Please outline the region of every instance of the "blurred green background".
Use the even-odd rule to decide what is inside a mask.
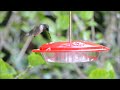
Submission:
[[[104,45],[110,48],[110,51],[106,53],[101,53],[98,60],[95,62],[89,62],[73,64],[48,63],[45,62],[43,57],[39,54],[33,53],[30,50],[38,48],[43,44],[48,42],[46,38],[40,34],[34,38],[32,40],[27,49],[25,53],[21,58],[20,62],[18,63],[17,61],[19,57],[21,51],[23,47],[26,42],[28,37],[25,37],[25,33],[29,32],[34,26],[41,24],[48,24],[49,26],[49,31],[53,42],[63,41],[67,41],[68,40],[69,18],[69,11],[0,11],[0,79],[54,79],[119,79],[120,77],[120,12],[118,11],[72,11],[72,40],[85,40]]]

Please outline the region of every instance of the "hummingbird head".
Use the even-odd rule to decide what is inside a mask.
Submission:
[[[41,29],[39,30],[45,31],[43,30],[49,31],[49,26],[46,24],[40,24],[39,28]]]

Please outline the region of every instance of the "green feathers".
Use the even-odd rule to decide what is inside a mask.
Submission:
[[[53,41],[51,40],[51,36],[49,32],[50,31],[43,31],[41,34],[43,37],[44,38],[49,42]]]

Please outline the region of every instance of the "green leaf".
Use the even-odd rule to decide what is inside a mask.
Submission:
[[[99,68],[92,70],[90,74],[89,73],[89,78],[94,79],[114,79],[115,77],[115,72],[110,62],[106,62],[105,65],[105,67],[103,68]]]
[[[113,67],[110,62],[106,62],[105,64],[105,68],[107,72],[110,72],[108,73],[110,78],[112,78],[112,79],[116,77],[115,72],[113,68]]]
[[[0,74],[0,79],[13,79],[14,78],[13,75],[9,74]]]
[[[103,34],[99,33],[96,33],[95,37],[100,40],[101,39],[103,38]]]
[[[88,76],[91,72],[91,71],[95,70],[97,68],[96,65],[90,65],[92,66],[88,66],[86,70],[84,71]]]
[[[5,11],[0,11],[0,21],[1,23],[4,19],[7,12]]]
[[[20,15],[25,18],[30,19],[34,19],[36,15],[37,12],[35,11],[26,11],[24,12],[20,12]]]
[[[46,19],[46,17],[44,11],[40,11],[36,13],[37,22],[40,22],[41,24],[41,20]]]
[[[60,11],[52,11],[53,14],[57,17],[59,17],[61,13]]]
[[[90,34],[91,34],[90,30],[86,31],[88,30],[84,30],[80,32],[82,33],[79,34],[80,38],[83,38],[85,40],[89,40],[90,38]]]
[[[32,53],[30,55],[29,54],[27,58],[28,58],[29,65],[33,66],[37,66],[43,64],[45,64],[46,63],[42,56],[40,54]]]
[[[63,30],[68,29],[69,25],[69,14],[68,14],[64,12],[64,14],[62,13],[58,16],[56,22],[57,30]]]
[[[94,14],[94,12],[92,11],[80,11],[79,16],[84,20],[89,20],[93,18]]]
[[[83,39],[85,40],[89,40],[90,38],[90,34],[91,34],[90,30],[88,31],[82,31],[83,35]]]
[[[87,22],[86,21],[87,26],[92,26],[96,27],[98,25],[97,22],[96,22],[92,20],[91,20]]]
[[[5,62],[1,59],[0,60],[0,78],[12,78],[14,74],[15,76],[16,72],[14,68],[7,63]]]
[[[105,79],[110,78],[108,76],[108,72],[104,69],[98,68],[94,70],[90,73],[89,78],[94,79]]]

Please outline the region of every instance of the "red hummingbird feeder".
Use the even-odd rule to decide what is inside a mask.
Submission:
[[[52,62],[65,63],[71,63],[86,62],[95,61],[97,60],[100,53],[101,52],[106,52],[110,50],[108,47],[101,45],[86,41],[81,41],[83,40],[77,41],[71,41],[69,37],[69,41],[67,42],[53,42],[47,43],[39,47],[39,49],[35,49],[31,51],[34,52],[39,52],[43,55],[44,59],[48,62]],[[71,36],[71,32],[70,31],[69,36]],[[71,19],[70,21],[70,26],[71,24]],[[70,29],[71,31],[71,26]]]
[[[97,60],[99,53],[105,51],[109,51],[109,48],[98,44],[90,43],[92,42],[82,41],[74,41],[70,42],[51,42],[43,45],[38,49],[31,50],[34,52],[40,52],[42,54],[46,61],[51,62],[55,62],[70,63],[85,62],[93,61]]]

